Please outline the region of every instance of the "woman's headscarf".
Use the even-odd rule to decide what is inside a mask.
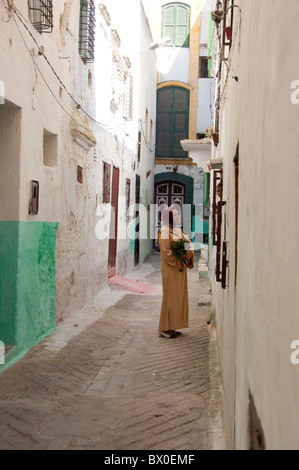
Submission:
[[[168,227],[173,227],[174,224],[173,219],[173,210],[176,208],[173,205],[163,210],[161,214],[161,219],[164,224],[170,226]]]

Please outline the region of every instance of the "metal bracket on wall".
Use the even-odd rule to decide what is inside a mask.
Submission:
[[[29,203],[29,214],[37,215],[38,214],[39,206],[39,183],[40,182],[32,180],[34,181],[31,181],[31,197]]]

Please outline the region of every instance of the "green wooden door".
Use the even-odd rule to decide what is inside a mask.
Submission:
[[[166,87],[159,90],[157,94],[157,130],[156,143],[157,141],[156,154],[157,157],[167,157],[188,158],[188,152],[183,151],[180,142],[182,140],[188,139],[189,129],[189,109],[190,93],[187,89],[180,87]]]

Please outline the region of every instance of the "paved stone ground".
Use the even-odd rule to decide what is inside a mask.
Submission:
[[[17,363],[0,374],[0,449],[53,450],[75,449],[110,450],[225,450],[222,428],[222,385],[216,343],[216,327],[207,324],[211,314],[207,299],[210,293],[207,278],[201,279],[196,268],[188,273],[190,313],[190,324],[180,337],[173,339],[160,338],[157,333],[161,301],[161,280],[159,255],[155,252],[143,266],[127,276],[137,287],[139,282],[147,287],[142,294],[121,285],[111,284],[109,290],[99,293],[98,308],[84,311],[59,324],[56,331],[31,350]]]

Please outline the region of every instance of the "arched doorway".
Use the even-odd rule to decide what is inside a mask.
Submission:
[[[169,181],[166,181],[156,184],[155,189],[156,218],[155,219],[155,241],[154,245],[157,249],[157,235],[161,228],[161,214],[164,208],[174,205],[180,213],[182,224],[183,222],[183,207],[185,203],[185,185],[181,183],[177,182]]]
[[[155,220],[154,241],[153,245],[156,250],[158,247],[156,241],[158,233],[161,227],[161,212],[165,206],[169,206],[175,204],[181,212],[182,229],[190,236],[192,235],[194,209],[194,180],[192,177],[178,173],[163,172],[155,175]]]

